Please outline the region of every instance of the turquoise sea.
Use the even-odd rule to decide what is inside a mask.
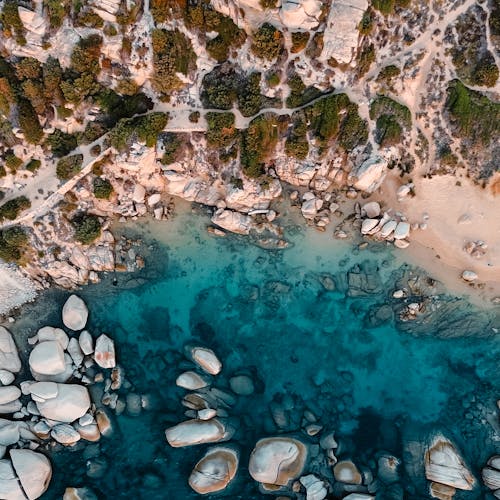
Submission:
[[[145,244],[137,250],[145,256],[146,268],[137,274],[117,274],[78,291],[90,308],[90,329],[95,335],[106,331],[116,342],[118,360],[134,394],[147,395],[148,406],[138,417],[125,414],[113,418],[114,435],[97,443],[53,452],[54,478],[44,499],[61,498],[65,487],[88,485],[103,498],[158,499],[199,499],[186,483],[190,470],[205,451],[205,446],[172,450],[165,441],[164,429],[184,419],[181,401],[184,392],[175,386],[176,376],[191,366],[182,353],[186,342],[202,343],[214,350],[225,365],[215,384],[224,389],[231,374],[243,372],[252,375],[257,391],[249,397],[240,396],[230,412],[239,422],[234,441],[240,445],[243,455],[237,479],[227,491],[212,498],[251,499],[264,498],[247,472],[248,456],[257,439],[279,433],[269,409],[279,404],[287,408],[288,422],[283,432],[299,435],[313,443],[319,439],[306,437],[300,429],[304,409],[314,412],[323,428],[336,431],[339,459],[348,458],[376,474],[376,457],[383,451],[402,459],[398,483],[380,486],[377,499],[430,499],[420,456],[415,451],[432,432],[439,431],[456,443],[479,483],[473,492],[457,492],[456,499],[489,498],[480,483],[480,470],[489,456],[500,451],[498,416],[500,340],[492,328],[499,325],[497,311],[472,307],[465,299],[451,299],[422,273],[402,263],[385,247],[370,246],[361,251],[287,218],[285,234],[293,246],[281,251],[264,250],[241,236],[214,237],[206,233],[208,218],[204,209],[198,207],[195,214],[183,213],[168,222],[143,222],[135,227],[117,226],[115,233],[141,237]],[[52,289],[22,311],[28,320],[20,320],[10,328],[19,336],[33,333],[38,326],[60,324],[60,307],[69,293]],[[416,321],[400,321],[400,314],[409,302],[422,302],[422,294],[434,296]],[[392,292],[411,280],[410,298],[392,299]]]

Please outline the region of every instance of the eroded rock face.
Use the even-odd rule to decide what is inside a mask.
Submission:
[[[18,373],[21,369],[21,364],[17,349],[11,334],[7,329],[0,325],[0,369],[8,371],[14,373]]]
[[[173,447],[182,447],[208,443],[212,443],[224,441],[230,439],[234,433],[234,429],[223,421],[219,419],[203,420],[194,419],[179,423],[175,426],[170,428],[165,431],[167,441]]]
[[[283,437],[273,437],[259,440],[256,445],[250,457],[249,468],[250,475],[257,481],[261,483],[281,486],[285,486],[293,479],[299,477],[303,470],[307,457],[307,449],[305,445],[296,439]]]
[[[76,295],[71,295],[63,306],[62,315],[63,322],[66,327],[72,330],[77,331],[82,330],[86,325],[88,317],[88,310],[84,301]]]
[[[425,472],[428,480],[463,490],[471,490],[475,484],[475,480],[465,464],[459,453],[451,442],[441,435],[437,435],[434,439],[431,445],[427,450],[425,454]]]
[[[206,494],[224,490],[235,476],[238,468],[239,459],[237,451],[230,448],[222,447],[217,447],[209,450],[199,462],[195,466],[189,478],[189,484],[193,490],[200,494]]]
[[[29,500],[33,500],[39,498],[47,489],[51,480],[52,472],[51,466],[49,461],[43,454],[35,452],[31,450],[23,449],[13,449],[9,451],[13,467],[18,477],[23,489]]]

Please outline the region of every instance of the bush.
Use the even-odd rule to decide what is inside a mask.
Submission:
[[[14,226],[0,231],[0,259],[1,259],[7,262],[14,262],[19,261],[27,246],[28,241],[28,237],[24,229],[20,226]]]
[[[404,127],[408,129],[411,128],[411,112],[407,107],[386,96],[378,96],[370,105],[370,117],[373,121],[383,114],[394,115],[399,123]]]
[[[401,126],[393,115],[382,115],[377,119],[376,126],[376,131],[375,138],[377,143],[384,147],[398,144],[402,142],[402,136],[403,130]]]
[[[11,220],[15,220],[18,216],[20,212],[31,207],[31,203],[29,199],[25,196],[21,196],[10,200],[1,206],[0,207],[0,222],[6,219]]]
[[[68,180],[78,173],[81,169],[81,167],[83,160],[83,155],[79,154],[75,155],[62,158],[59,160],[56,166],[56,173],[57,177],[61,180]]]
[[[292,42],[291,53],[297,53],[302,51],[306,46],[309,40],[310,36],[311,35],[307,32],[293,32],[292,35]]]
[[[280,81],[280,77],[278,73],[272,72],[266,76],[266,80],[269,86],[272,87],[279,85]]]
[[[315,99],[321,95],[321,91],[319,91],[316,87],[312,86],[306,87],[302,80],[298,74],[294,73],[290,77],[287,82],[290,89],[290,94],[287,98],[286,103],[289,108],[294,108],[302,106]]]
[[[71,222],[74,229],[75,239],[84,245],[88,245],[94,242],[101,234],[101,225],[97,216],[93,214],[82,213],[75,216]]]
[[[238,106],[240,111],[244,117],[249,117],[258,113],[261,108],[262,102],[260,91],[261,73],[251,73],[239,87],[237,91],[238,97]]]
[[[306,124],[304,120],[299,118],[295,120],[292,131],[286,141],[285,146],[285,151],[288,155],[296,158],[300,160],[304,160],[306,158],[309,151],[309,147],[307,137],[307,128]]]
[[[15,173],[18,169],[23,163],[23,161],[12,152],[11,151],[7,153],[6,152],[5,160],[5,164],[11,172],[11,173]]]
[[[198,123],[201,115],[199,111],[195,111],[190,113],[188,118],[191,123]]]
[[[373,0],[372,4],[375,9],[379,10],[382,14],[386,15],[390,15],[393,12],[395,4],[395,0]]]
[[[366,35],[370,34],[373,28],[374,22],[374,17],[372,12],[371,9],[366,10],[363,15],[358,28],[360,32],[361,35]]]
[[[16,73],[18,78],[22,80],[25,79],[36,79],[40,78],[41,74],[41,66],[40,62],[36,59],[31,57],[27,57],[20,60],[16,65]]]
[[[77,147],[77,139],[76,135],[72,134],[68,134],[56,128],[55,131],[47,137],[46,142],[51,148],[53,155],[58,158],[68,155],[69,153]]]
[[[237,98],[237,76],[232,66],[228,64],[224,64],[214,68],[211,72],[205,75],[202,82],[203,88],[201,98],[204,106],[208,108],[213,108],[226,110],[231,108],[234,102]]]
[[[99,199],[109,199],[109,198],[113,192],[113,187],[109,180],[99,177],[95,177],[93,183],[93,188],[94,196]]]
[[[94,75],[94,76],[98,74],[100,70],[99,63],[99,58],[101,53],[102,37],[96,34],[92,34],[85,38],[82,38],[74,47],[71,56],[71,66],[74,71],[80,74],[87,73]]]
[[[235,122],[235,118],[233,113],[221,113],[209,112],[206,116],[208,126],[207,133],[207,142],[209,146],[219,148],[228,147],[232,145],[237,136],[238,132],[234,124]]]
[[[359,78],[366,74],[370,70],[371,64],[375,61],[376,57],[375,48],[373,44],[364,47],[359,55],[357,63],[357,71]]]
[[[162,142],[164,153],[161,159],[161,163],[164,165],[168,165],[174,162],[176,158],[176,155],[182,143],[180,139],[177,134],[171,133],[167,133],[162,135]]]
[[[389,65],[381,69],[377,77],[377,81],[389,83],[391,79],[397,76],[399,76],[400,72],[400,68],[394,65]]]
[[[29,171],[34,173],[35,172],[39,169],[41,165],[41,161],[37,159],[31,159],[26,166],[25,169]]]
[[[44,4],[48,11],[49,20],[51,28],[56,29],[62,26],[66,12],[66,6],[68,2],[59,0],[44,0]]]
[[[475,69],[471,75],[471,83],[478,86],[493,87],[496,83],[499,77],[499,70],[492,55],[488,52],[477,64]]]
[[[25,99],[20,99],[18,103],[18,115],[19,125],[28,143],[36,145],[40,143],[43,137],[43,130],[31,103]]]
[[[0,16],[0,20],[4,26],[4,34],[11,34],[12,30],[14,31],[16,36],[16,40],[19,45],[25,45],[26,43],[25,35],[26,31],[24,26],[19,16],[18,9],[18,2],[14,0],[6,0],[4,4],[3,9]]]
[[[259,0],[259,3],[262,8],[267,9],[272,9],[277,7],[277,0]]]
[[[253,35],[253,41],[251,47],[251,51],[257,56],[263,59],[270,60],[276,59],[280,54],[284,47],[284,41],[283,34],[274,26],[268,23],[264,23]]]
[[[232,20],[232,19],[215,11],[211,11],[213,15],[210,19],[210,23],[206,28],[219,33],[215,38],[208,40],[206,47],[208,54],[218,62],[222,62],[228,59],[231,48],[236,48],[241,46],[244,42],[246,38],[245,32],[239,28]]]

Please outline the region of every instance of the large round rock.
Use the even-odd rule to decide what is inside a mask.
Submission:
[[[217,447],[209,450],[199,462],[195,466],[189,478],[189,484],[193,490],[200,494],[206,494],[220,491],[226,488],[236,474],[238,467],[239,460],[237,451],[230,448],[222,447]]]
[[[293,438],[281,437],[273,437],[259,440],[251,454],[249,466],[250,475],[257,481],[261,483],[274,485],[285,486],[292,480],[300,476],[304,468],[307,456],[307,447],[301,442]]]
[[[75,295],[71,295],[63,306],[62,317],[64,325],[68,328],[75,331],[84,330],[88,317],[88,310],[84,301],[79,297]]]
[[[29,500],[33,500],[39,498],[47,489],[51,480],[52,472],[51,465],[47,457],[40,453],[25,449],[11,449],[10,455],[13,467],[18,477],[24,491]]]

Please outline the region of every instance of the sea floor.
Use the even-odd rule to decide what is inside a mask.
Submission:
[[[117,226],[115,234],[139,235],[148,245],[145,270],[137,274],[118,274],[78,291],[90,308],[89,330],[96,335],[105,331],[115,340],[118,360],[132,386],[127,391],[147,396],[148,406],[138,417],[126,413],[113,418],[114,435],[99,442],[53,452],[54,478],[45,499],[61,498],[65,487],[87,485],[104,498],[184,499],[199,498],[187,485],[188,474],[207,447],[171,449],[166,442],[163,430],[183,420],[182,390],[175,386],[176,376],[191,366],[182,353],[185,343],[201,343],[213,349],[225,365],[215,384],[224,389],[233,373],[248,373],[255,382],[256,394],[239,398],[229,414],[237,419],[239,429],[233,441],[242,448],[241,467],[233,487],[217,497],[249,499],[264,498],[247,472],[248,456],[257,438],[290,432],[310,440],[300,431],[303,410],[311,410],[325,429],[336,431],[339,458],[349,458],[361,466],[375,468],[377,453],[388,452],[403,460],[399,483],[386,493],[382,489],[377,498],[429,498],[420,456],[412,456],[411,443],[424,443],[433,432],[440,432],[456,443],[480,484],[480,470],[489,456],[500,451],[497,402],[499,382],[500,339],[490,327],[498,324],[498,312],[473,308],[462,300],[447,305],[451,322],[467,313],[477,322],[477,335],[469,331],[466,336],[441,335],[443,318],[435,331],[431,315],[427,323],[412,332],[411,323],[401,323],[392,294],[403,277],[420,277],[419,272],[401,264],[388,249],[374,246],[360,252],[350,245],[290,221],[285,234],[294,245],[284,251],[263,250],[242,237],[217,238],[206,233],[207,218],[201,213],[183,212],[170,222],[147,222],[135,227]],[[44,325],[60,326],[60,307],[69,293],[52,289],[23,310],[23,318],[10,328],[19,340]],[[280,431],[272,417],[271,408],[287,407],[288,425]],[[458,493],[456,499],[485,499],[486,492],[480,486],[471,492]],[[371,277],[355,290],[348,273]]]

